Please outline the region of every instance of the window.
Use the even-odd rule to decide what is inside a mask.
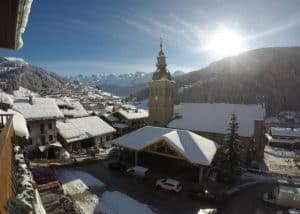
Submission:
[[[40,132],[43,133],[45,129],[44,124],[41,124],[40,127]]]
[[[49,123],[48,125],[48,129],[50,129],[51,131],[52,127],[52,123]]]
[[[49,135],[49,141],[52,142],[53,140],[53,135]]]
[[[109,141],[110,140],[110,136],[106,136],[106,141]]]

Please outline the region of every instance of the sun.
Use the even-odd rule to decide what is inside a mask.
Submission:
[[[214,33],[213,33],[208,42],[206,48],[209,51],[213,52],[215,55],[224,57],[238,54],[246,50],[247,48],[245,42],[245,41],[241,35],[236,32],[235,32],[223,27],[218,30]]]

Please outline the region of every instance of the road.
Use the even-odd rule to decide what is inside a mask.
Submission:
[[[217,204],[189,196],[186,192],[178,193],[169,192],[162,190],[155,190],[155,180],[147,180],[137,179],[133,177],[112,169],[107,169],[104,165],[102,160],[89,163],[85,163],[75,166],[65,167],[84,171],[89,173],[106,184],[106,190],[111,191],[118,191],[128,195],[129,196],[142,203],[149,205],[155,212],[160,213],[181,214],[179,213],[190,214],[197,214],[200,208],[209,208],[216,207]],[[265,185],[257,185],[252,187],[237,194],[221,204],[222,213],[234,214],[235,213],[241,213],[245,214],[249,213],[274,213],[272,210],[265,206],[261,199],[264,192],[270,191],[274,186],[274,184],[269,184]],[[101,197],[102,192],[98,192],[90,189]]]

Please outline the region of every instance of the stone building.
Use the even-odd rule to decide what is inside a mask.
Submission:
[[[173,115],[174,111],[174,101],[175,83],[172,79],[170,72],[167,69],[166,58],[162,49],[162,43],[160,43],[160,50],[157,57],[157,63],[156,65],[157,69],[154,73],[152,79],[149,83],[149,124],[156,126],[166,126],[171,119]]]

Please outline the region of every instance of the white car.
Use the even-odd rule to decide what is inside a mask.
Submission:
[[[180,192],[182,189],[182,184],[178,181],[173,179],[167,178],[165,179],[161,179],[157,180],[156,185],[157,188],[163,188],[161,189],[171,190],[176,192]]]
[[[149,172],[149,169],[144,167],[138,166],[133,166],[135,167],[131,167],[126,170],[127,173],[133,175],[137,176],[142,177],[146,176]]]

